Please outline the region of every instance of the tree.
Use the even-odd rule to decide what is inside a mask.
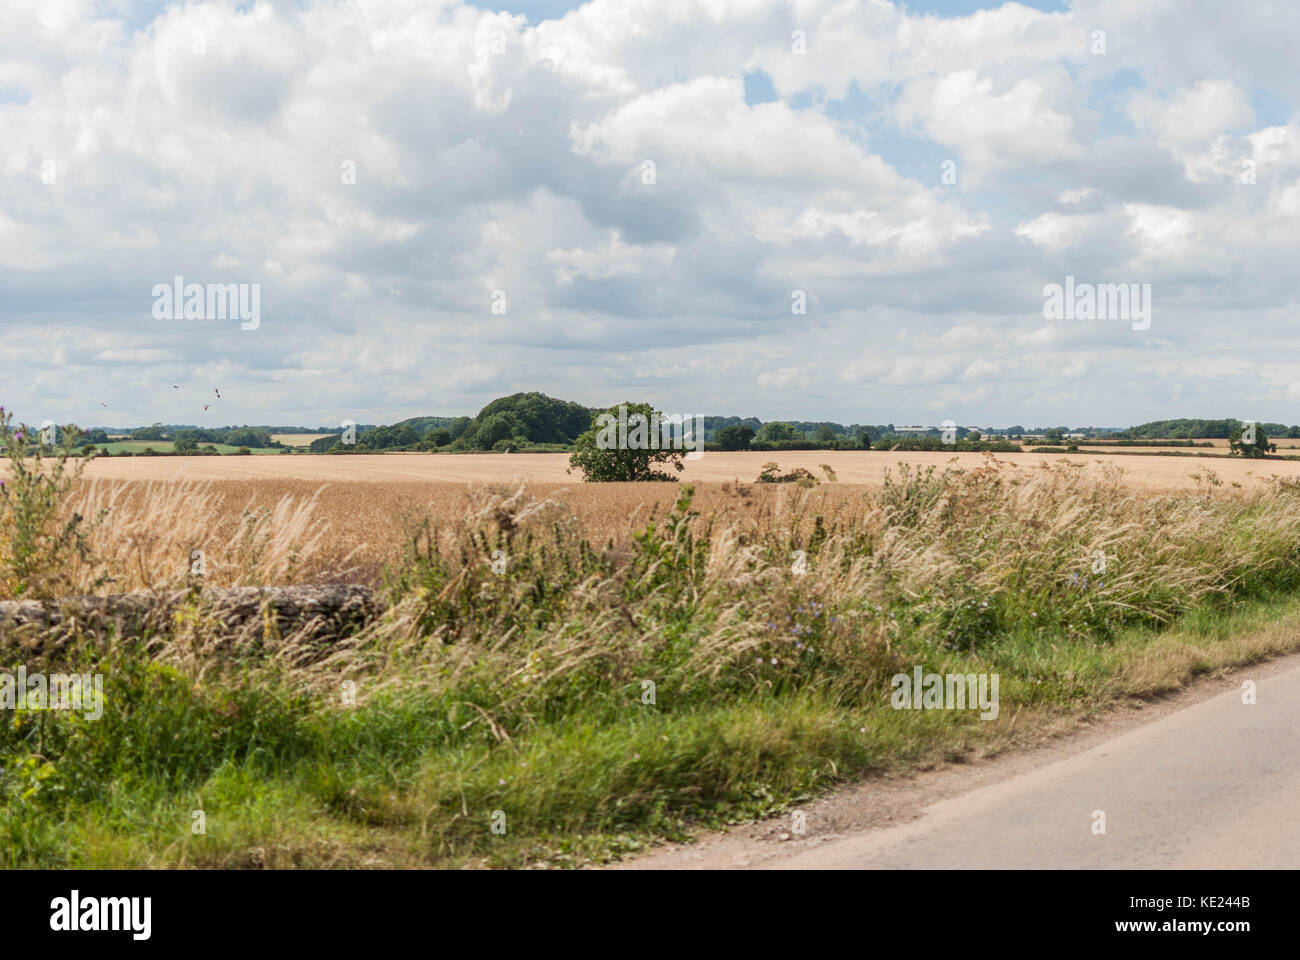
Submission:
[[[676,481],[676,477],[654,469],[655,464],[670,463],[678,471],[682,470],[683,450],[649,449],[649,443],[642,445],[637,437],[637,414],[645,418],[647,438],[649,433],[648,424],[657,423],[661,415],[649,404],[628,402],[611,408],[596,417],[596,423],[575,439],[568,470],[581,469],[585,481],[606,482],[649,481]],[[621,406],[627,414],[627,437],[624,443],[617,426]]]
[[[479,449],[492,449],[498,442],[527,433],[527,428],[519,419],[508,412],[499,411],[478,418],[472,432],[472,445]]]
[[[812,439],[816,442],[824,444],[833,443],[837,436],[834,430],[827,425],[824,424],[817,427],[813,433]]]
[[[449,429],[445,428],[438,428],[431,431],[427,438],[434,445],[439,447],[445,446],[451,442],[451,434]]]
[[[1270,442],[1264,432],[1262,425],[1255,424],[1252,430],[1247,428],[1229,438],[1230,455],[1238,455],[1248,458],[1264,458],[1271,452],[1276,452],[1276,444]],[[1253,442],[1247,442],[1253,436]]]
[[[472,418],[466,417],[458,417],[448,427],[452,440],[457,440],[469,429],[473,422]]]
[[[1052,444],[1061,443],[1064,438],[1064,434],[1062,430],[1058,428],[1050,428],[1045,430],[1043,435],[1045,442]]]
[[[755,435],[754,429],[744,425],[722,427],[718,430],[715,436],[716,441],[724,451],[747,450]]]
[[[773,421],[763,424],[757,435],[757,439],[769,442],[775,442],[794,441],[802,438],[798,431],[789,423]]]
[[[172,435],[172,439],[175,443],[186,438],[191,439],[196,443],[210,443],[219,441],[218,432],[203,429],[193,428],[184,428],[175,431]]]
[[[418,437],[413,427],[408,422],[393,425],[376,427],[360,433],[357,438],[357,450],[379,450],[409,448],[418,442]]]
[[[188,455],[197,452],[197,443],[192,437],[186,436],[175,439],[174,446],[175,453]]]
[[[536,443],[569,444],[591,425],[593,411],[577,403],[559,400],[537,392],[516,394],[494,400],[485,406],[459,437],[459,448],[490,450],[500,441],[520,438]]]
[[[857,436],[858,445],[863,449],[870,449],[872,442],[872,431],[866,428],[863,428],[858,431]]]
[[[247,446],[253,448],[263,448],[281,446],[278,442],[272,441],[269,431],[262,429],[243,427],[229,429],[218,437],[219,441],[232,446]]]

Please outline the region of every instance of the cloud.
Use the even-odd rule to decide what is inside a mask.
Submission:
[[[1258,399],[1260,416],[1286,420],[1295,389],[1284,371],[1252,378],[1254,344],[1289,342],[1296,298],[1290,278],[1300,242],[1300,81],[1290,63],[1300,32],[1300,7],[1278,0],[1230,8],[1204,0],[1081,0],[1054,14],[1011,3],[963,17],[921,16],[885,0],[645,4],[636,0],[596,0],[542,23],[449,0],[265,0],[177,5],[9,0],[0,18],[0,400],[32,418],[97,420],[106,401],[121,423],[388,421],[411,415],[472,413],[496,394],[531,388],[597,405],[642,395],[668,409],[864,422],[913,421],[942,406],[958,422],[1127,422],[1192,410],[1211,416],[1228,388]],[[1041,289],[1069,274],[1095,282],[1152,282],[1156,300],[1153,329],[1044,322]],[[154,320],[151,288],[180,274],[193,283],[260,283],[263,323]],[[743,77],[761,70],[778,99],[746,104]],[[1190,375],[1205,356],[1227,360],[1211,388]],[[219,384],[230,401],[205,413],[192,399]],[[1092,30],[1106,30],[1106,53],[1091,52]],[[808,313],[791,313],[793,292],[803,291]],[[941,179],[942,161],[956,162],[956,183]],[[498,289],[509,310],[492,312]]]
[[[1254,113],[1243,90],[1229,80],[1205,79],[1190,88],[1181,89],[1168,97],[1138,93],[1130,102],[1128,114],[1138,128],[1151,131],[1162,143],[1183,144],[1203,141],[1232,130],[1250,126],[1254,121]]]

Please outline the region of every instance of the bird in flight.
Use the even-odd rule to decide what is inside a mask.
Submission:
[[[214,392],[220,400],[221,396],[219,390],[214,388]]]

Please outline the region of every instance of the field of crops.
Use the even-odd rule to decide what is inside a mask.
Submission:
[[[525,480],[531,483],[582,484],[581,474],[568,472],[568,454],[408,454],[207,458],[105,459],[92,462],[85,473],[89,477],[117,480],[191,480],[256,481],[301,480],[319,484],[340,482],[478,484]],[[988,455],[976,453],[853,451],[785,451],[777,453],[742,452],[706,453],[700,460],[686,463],[679,479],[695,483],[753,482],[768,461],[778,462],[783,470],[804,467],[823,477],[822,464],[830,465],[840,483],[880,486],[887,471],[908,463],[923,466],[975,468],[984,464]],[[1079,464],[1102,462],[1122,468],[1126,481],[1137,489],[1179,491],[1192,489],[1208,468],[1226,483],[1250,485],[1270,476],[1300,476],[1300,461],[1184,457],[1091,455],[1084,451],[1070,454],[995,454],[995,460],[1017,470],[1034,471],[1060,459]]]
[[[227,585],[300,581],[378,583],[383,568],[397,559],[411,529],[425,520],[446,531],[465,521],[476,497],[487,491],[516,493],[541,505],[554,504],[574,517],[592,543],[629,543],[633,533],[670,507],[682,484],[583,482],[579,473],[567,474],[568,455],[386,455],[98,459],[87,464],[76,503],[82,516],[106,518],[96,536],[99,554],[118,557],[114,590],[183,583],[191,553],[201,548],[210,558],[209,583]],[[1184,494],[1217,487],[1225,492],[1261,489],[1269,477],[1300,477],[1300,461],[1201,460],[1185,458],[1029,454],[1008,455],[862,452],[804,452],[796,453],[709,453],[678,475],[696,486],[695,508],[722,523],[765,523],[798,501],[807,512],[831,518],[853,514],[890,474],[897,481],[929,468],[971,470],[993,463],[1005,477],[1028,481],[1070,464],[1081,478],[1105,470],[1136,494]],[[753,482],[764,464],[774,459],[786,470],[804,466],[821,480],[814,488]]]
[[[114,590],[182,585],[192,551],[202,549],[208,557],[208,582],[218,586],[286,582],[379,582],[383,566],[397,559],[407,534],[426,518],[438,529],[450,530],[467,520],[477,496],[488,491],[519,492],[525,500],[573,515],[592,543],[629,544],[633,533],[669,509],[681,489],[681,484],[472,484],[410,481],[322,483],[298,479],[279,478],[262,480],[148,481],[93,480],[82,484],[75,506],[83,516],[107,515],[95,539],[98,554],[116,557]],[[864,486],[827,483],[811,489],[787,485],[706,483],[697,486],[696,507],[724,522],[761,523],[799,503],[803,509],[830,517],[851,512],[861,504]],[[265,541],[254,562],[246,539]]]
[[[1177,452],[1204,455],[1227,455],[1229,450],[1229,440],[1221,438],[1199,439],[1192,441],[1197,446],[1152,446],[1125,444],[1085,444],[1080,446],[1081,452],[1115,452],[1131,454],[1158,454],[1162,452]],[[1277,453],[1283,455],[1291,455],[1300,452],[1300,439],[1280,438],[1270,438],[1270,442],[1276,445]],[[1025,444],[1025,450],[1032,450],[1031,446]],[[1063,441],[1061,445],[1068,445],[1071,441]]]

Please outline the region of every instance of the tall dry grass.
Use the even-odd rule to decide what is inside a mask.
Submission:
[[[1123,628],[1162,628],[1188,609],[1300,586],[1300,485],[1281,481],[1265,491],[1222,490],[1209,474],[1200,491],[1182,497],[1133,493],[1116,467],[1056,464],[1026,476],[990,458],[984,467],[968,470],[902,469],[882,490],[828,503],[817,491],[787,488],[754,507],[753,488],[733,487],[734,512],[701,514],[684,487],[674,508],[652,520],[626,544],[593,544],[563,504],[529,495],[526,488],[479,490],[465,522],[417,528],[386,581],[392,605],[381,622],[303,669],[302,682],[327,687],[342,675],[365,678],[370,692],[417,683],[464,697],[492,715],[491,726],[503,736],[584,702],[626,697],[648,679],[675,697],[705,701],[757,690],[828,689],[851,700],[875,699],[901,665],[959,656],[989,663],[1054,643],[1105,643]]]
[[[198,584],[224,587],[348,580],[354,555],[338,551],[329,539],[329,520],[320,514],[320,489],[307,496],[286,495],[269,505],[260,505],[252,497],[234,511],[226,503],[225,495],[208,482],[190,481],[122,485],[92,481],[82,484],[68,502],[68,511],[101,519],[88,536],[89,558],[77,566],[73,580],[87,590],[100,583],[100,591],[171,590]]]
[[[425,520],[445,532],[474,521],[480,490],[499,489],[500,485],[389,483],[316,483],[305,481],[130,481],[82,479],[67,500],[63,514],[96,518],[96,564],[82,564],[64,571],[63,591],[93,593],[177,586],[192,567],[192,551],[202,549],[207,557],[207,582],[215,586],[304,582],[352,582],[379,585],[384,567],[399,559],[412,529]],[[527,496],[551,503],[577,521],[592,544],[627,546],[650,519],[670,508],[677,493],[674,487],[648,489],[646,484],[529,484]],[[763,526],[789,495],[787,491],[764,486],[715,484],[696,492],[697,508],[739,522]],[[825,516],[835,515],[859,500],[859,489],[831,485],[816,490],[810,502]],[[96,570],[111,579],[96,586]]]
[[[958,595],[1037,611],[1030,599],[1061,609],[1122,617],[1133,611],[1160,621],[1262,569],[1291,562],[1296,520],[1294,484],[1278,480],[1262,488],[1226,489],[1206,470],[1199,491],[1176,495],[1133,490],[1117,466],[1058,462],[1027,473],[990,458],[984,468],[943,470],[904,466],[876,491],[830,484],[811,489],[740,483],[712,486],[693,493],[688,524],[672,536],[689,537],[702,567],[673,573],[702,597],[745,594],[754,579],[776,577],[787,586],[909,608],[925,596],[940,607]],[[225,586],[359,579],[376,582],[387,565],[402,584],[437,582],[444,576],[476,583],[497,548],[512,556],[509,575],[480,584],[484,596],[505,595],[522,610],[577,602],[590,588],[560,572],[577,569],[625,576],[628,564],[652,550],[643,533],[669,513],[680,488],[640,485],[448,488],[427,491],[415,486],[396,495],[383,485],[226,484],[192,481],[132,483],[82,481],[66,505],[66,512],[98,520],[88,534],[92,561],[78,567],[73,582],[89,589],[103,573],[112,579],[100,590],[159,589],[188,584],[201,550],[208,583]],[[803,549],[809,560],[806,575],[793,574],[792,552]],[[1106,572],[1092,573],[1098,550],[1106,556]]]

